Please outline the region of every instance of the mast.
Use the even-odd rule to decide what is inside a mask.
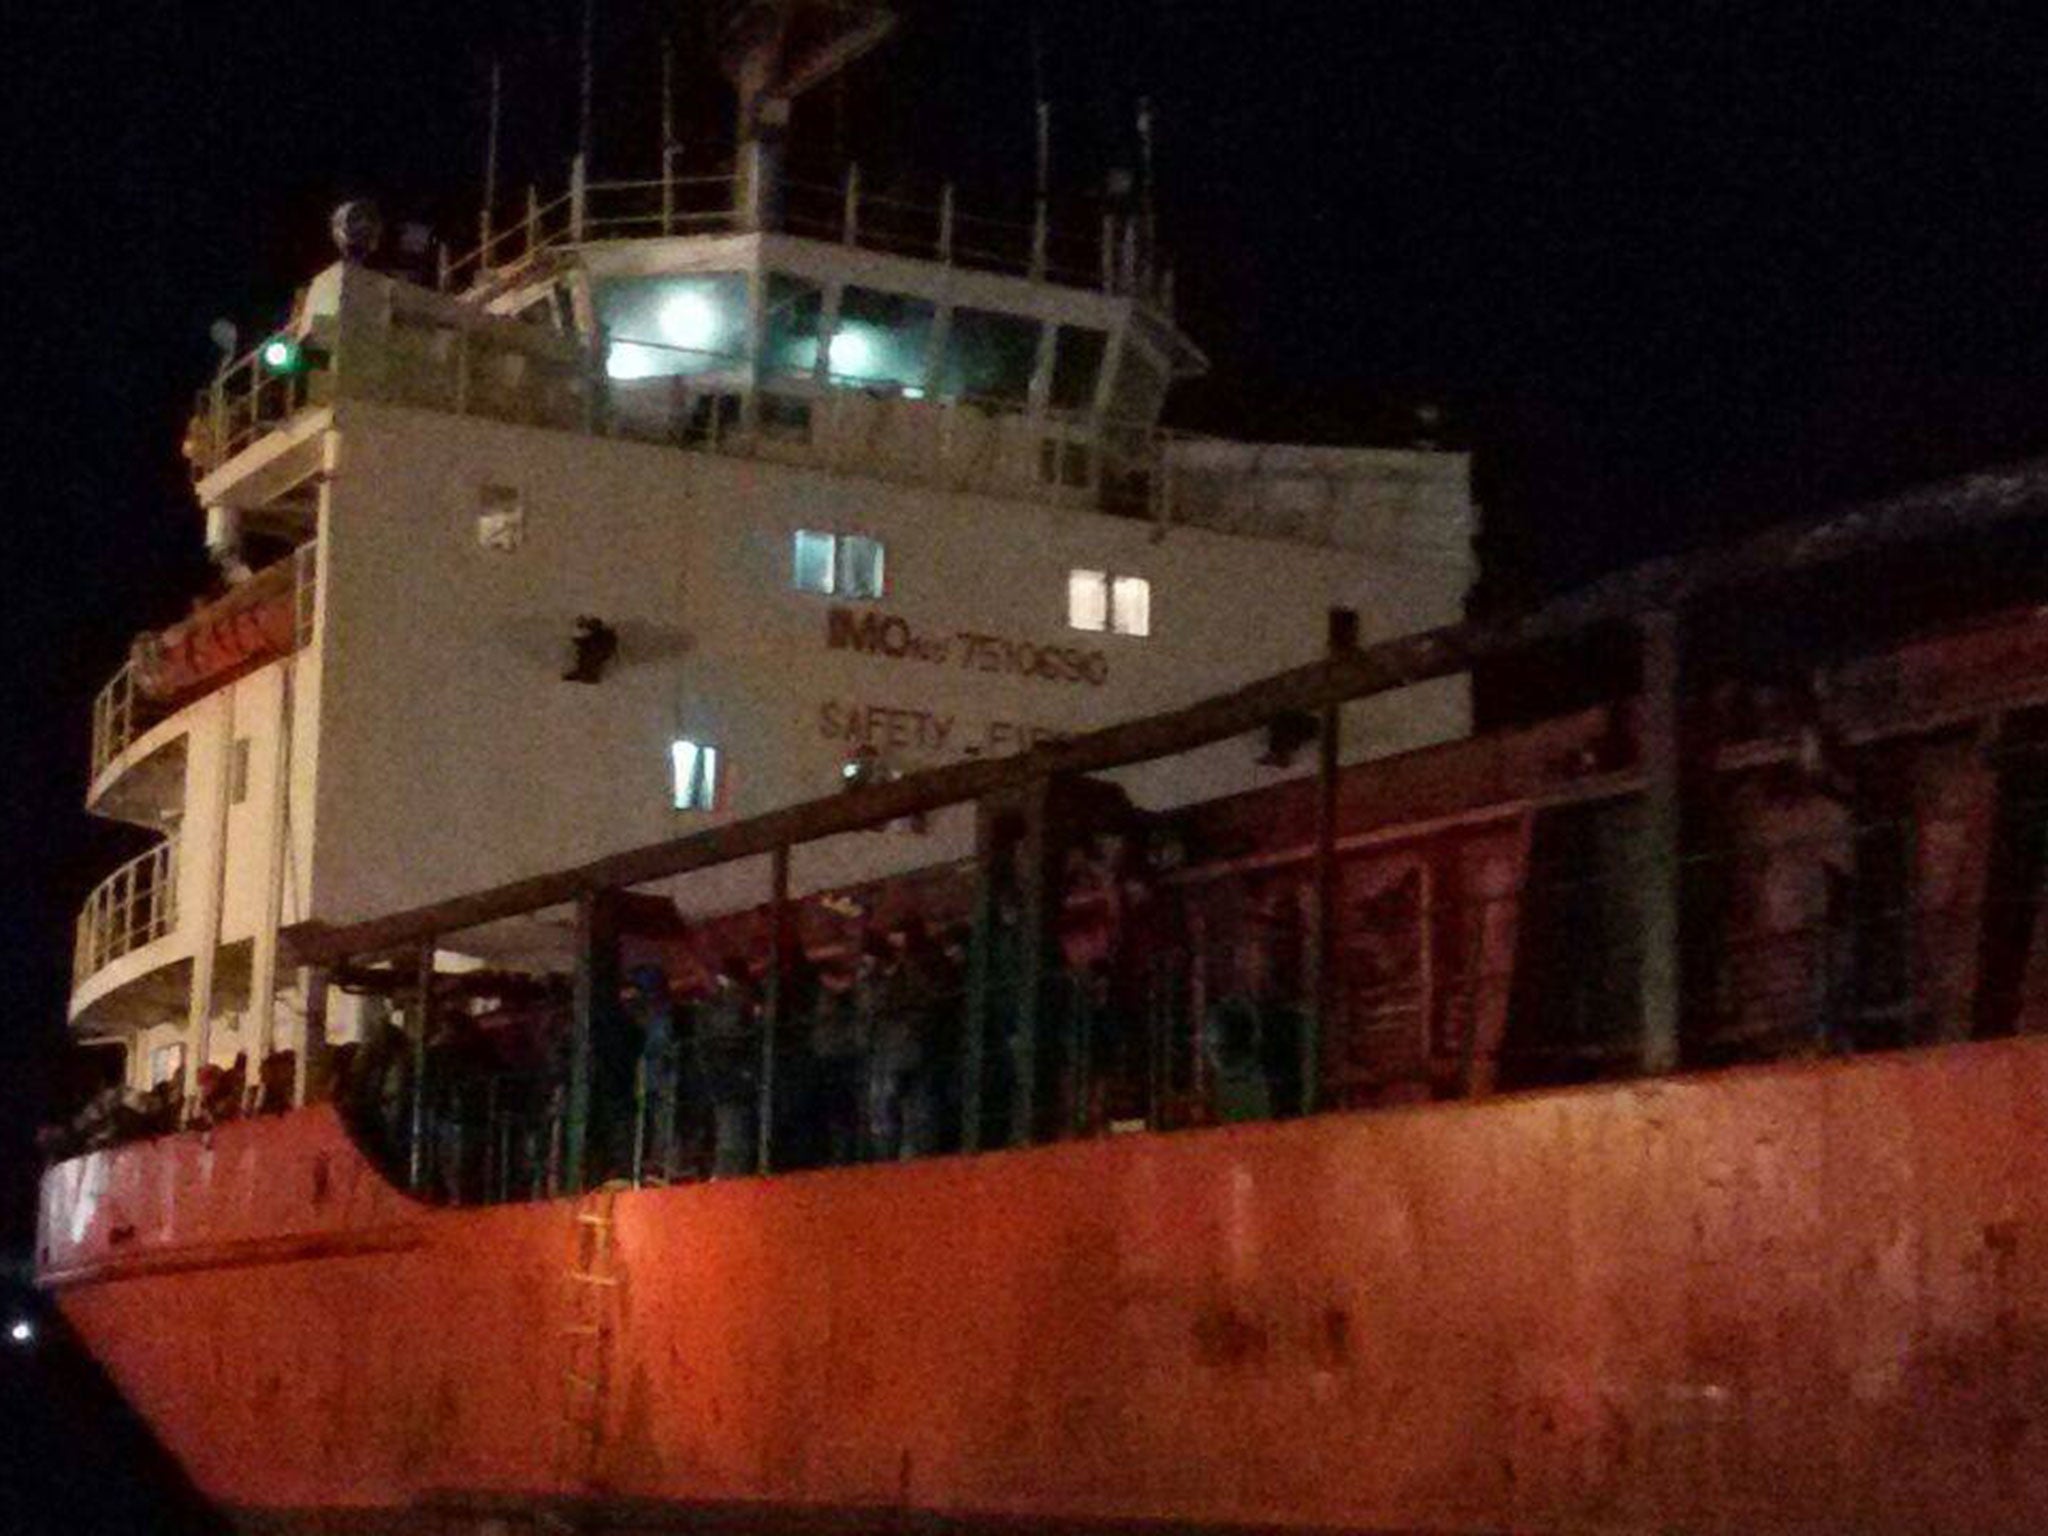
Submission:
[[[728,6],[720,31],[721,64],[737,95],[738,185],[737,202],[743,225],[761,230],[779,224],[783,147],[794,99],[842,71],[889,35],[899,20],[890,0],[737,0]]]

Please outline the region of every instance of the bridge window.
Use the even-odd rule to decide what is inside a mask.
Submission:
[[[716,804],[719,755],[717,747],[686,739],[672,741],[673,801],[676,810],[712,810]]]
[[[1108,338],[1104,332],[1090,328],[1061,325],[1057,332],[1049,396],[1050,408],[1059,411],[1078,412],[1093,409]]]
[[[745,277],[737,272],[614,281],[597,286],[596,311],[608,337],[607,374],[620,381],[695,374],[736,367],[742,360],[746,333],[747,305]]]
[[[1073,570],[1069,579],[1069,623],[1072,628],[1092,632],[1104,632],[1141,637],[1150,635],[1149,581],[1145,578],[1088,570]]]
[[[772,375],[811,375],[817,368],[823,304],[823,290],[809,280],[773,272],[767,278],[764,330],[765,371]]]
[[[884,545],[879,540],[861,535],[844,535],[801,529],[793,537],[793,584],[798,590],[821,595],[855,599],[878,599],[883,595],[885,567]]]
[[[986,400],[1002,404],[1021,405],[1027,401],[1036,366],[1041,328],[1038,322],[1017,316],[966,308],[953,311],[937,383],[945,397]]]
[[[894,385],[908,394],[921,393],[925,380],[927,355],[936,315],[936,306],[926,301],[859,287],[847,287],[842,296],[836,325],[828,346],[827,367],[833,382],[851,386]]]

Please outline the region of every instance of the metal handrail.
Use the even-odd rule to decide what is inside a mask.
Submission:
[[[177,925],[177,838],[173,836],[118,867],[89,894],[77,919],[73,985],[80,984],[116,960],[172,933]]]
[[[857,166],[838,184],[787,177],[781,189],[796,206],[788,210],[786,223],[797,232],[862,247],[1032,277],[1115,290],[1123,286],[1113,222],[1084,234],[1067,227],[956,210],[949,185],[935,201],[862,191]],[[738,176],[726,174],[589,182],[573,171],[569,190],[546,202],[530,192],[527,204],[500,223],[494,210],[479,244],[441,262],[440,288],[458,293],[518,271],[549,249],[597,241],[738,230],[745,226]],[[930,236],[912,240],[901,235],[907,216],[930,228]],[[955,246],[956,225],[982,233],[981,243]],[[860,215],[866,209],[887,215],[885,229],[871,231]]]
[[[131,656],[96,696],[93,711],[89,783],[96,783],[113,761],[166,713],[163,708],[142,694],[136,684],[135,663]]]

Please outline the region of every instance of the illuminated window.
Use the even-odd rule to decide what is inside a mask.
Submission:
[[[1107,628],[1108,606],[1108,576],[1100,571],[1076,570],[1069,574],[1069,625],[1076,629],[1100,633]]]
[[[827,372],[834,383],[851,386],[896,386],[908,394],[921,391],[925,383],[926,358],[937,310],[929,301],[849,286],[842,295],[836,325],[827,348]]]
[[[1149,636],[1150,629],[1149,581],[1141,577],[1117,576],[1112,579],[1110,590],[1110,607],[1111,629],[1117,633],[1138,636]]]
[[[746,281],[740,273],[720,273],[612,280],[599,284],[594,295],[598,318],[608,337],[607,375],[620,382],[734,369],[743,360],[747,315]]]
[[[673,803],[677,810],[711,810],[716,803],[719,754],[716,747],[685,739],[672,741],[673,787]]]
[[[1069,623],[1072,628],[1093,632],[1106,632],[1140,637],[1150,635],[1149,581],[1141,577],[1116,575],[1100,571],[1073,570],[1069,578]]]
[[[793,537],[793,586],[804,592],[860,600],[879,599],[883,594],[885,578],[884,546],[879,540],[861,535],[843,535],[800,529]]]
[[[154,1087],[181,1078],[183,1074],[185,1046],[181,1043],[168,1043],[155,1046],[150,1052],[150,1085]]]

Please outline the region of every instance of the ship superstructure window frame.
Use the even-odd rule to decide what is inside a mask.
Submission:
[[[1095,569],[1075,568],[1068,575],[1068,627],[1090,633],[1105,633],[1144,639],[1152,634],[1150,584],[1147,577]]]
[[[870,535],[800,528],[793,533],[791,545],[791,582],[799,592],[849,601],[877,601],[886,591],[886,549],[883,541]]]
[[[716,745],[691,738],[677,737],[671,743],[672,797],[673,808],[678,811],[710,811],[717,808],[719,791],[720,751]]]

